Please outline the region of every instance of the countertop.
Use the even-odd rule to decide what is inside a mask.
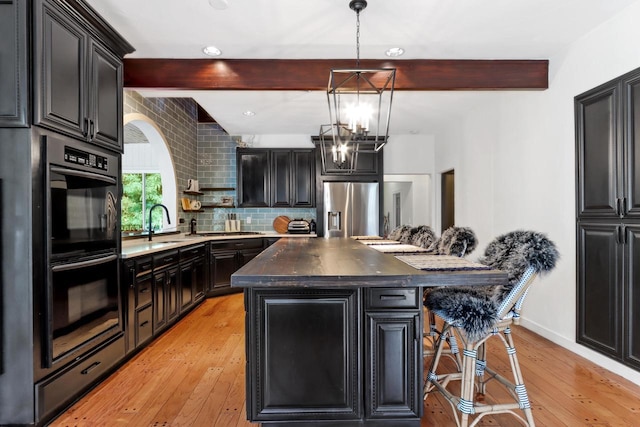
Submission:
[[[399,260],[393,255],[380,252],[350,238],[305,238],[301,239],[282,239],[265,250],[231,276],[231,287],[323,287],[327,288],[356,287],[400,287],[466,285],[493,285],[507,283],[507,273],[495,270],[479,270],[457,271],[448,270],[426,271],[415,268]]]
[[[308,239],[317,237],[316,233],[310,234],[280,234],[276,232],[258,232],[250,234],[230,235],[223,232],[200,232],[195,235],[183,234],[154,235],[151,242],[146,238],[122,240],[122,258],[131,258],[173,249],[193,245],[210,241],[221,241],[262,238],[304,238]]]

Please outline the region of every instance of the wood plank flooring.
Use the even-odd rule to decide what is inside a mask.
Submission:
[[[236,294],[207,300],[171,329],[134,357],[108,378],[51,423],[51,427],[144,426],[218,426],[222,427],[257,426],[246,421],[244,367],[244,315],[242,294]],[[523,328],[516,327],[513,333],[537,426],[640,426],[640,387],[591,363]],[[435,392],[425,402],[422,426],[455,426],[449,404]],[[489,358],[499,371],[509,371],[508,360],[497,339],[489,349]],[[479,426],[513,427],[522,425],[508,414],[483,418]],[[487,400],[500,396],[500,390],[489,387]]]

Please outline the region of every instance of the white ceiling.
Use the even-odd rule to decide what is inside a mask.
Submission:
[[[356,57],[355,12],[349,9],[348,0],[210,0],[214,5],[227,4],[224,10],[212,8],[207,0],[87,0],[136,50],[130,58],[206,58],[201,49],[207,45],[216,45],[222,52],[221,59],[347,59]],[[361,14],[360,58],[385,60],[384,51],[391,47],[402,46],[406,53],[399,59],[551,59],[569,45],[637,0],[369,0],[368,6]],[[232,135],[289,134],[317,134],[321,124],[329,122],[326,94],[314,91],[188,91],[140,90],[144,96],[169,96],[192,97]],[[398,92],[394,94],[390,135],[414,133],[427,134],[488,96],[495,96],[495,92]],[[247,110],[255,111],[255,117],[246,117],[242,113]]]

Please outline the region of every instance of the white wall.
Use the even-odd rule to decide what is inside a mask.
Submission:
[[[263,135],[243,135],[241,140],[245,143],[254,148],[314,148],[314,146],[309,135],[296,135],[284,134],[280,135],[268,134]]]
[[[392,137],[383,149],[384,161],[384,182],[402,182],[411,183],[410,204],[403,206],[403,224],[416,225],[429,225],[436,231],[435,211],[436,207],[436,194],[434,190],[433,179],[435,163],[435,135],[402,135]],[[389,184],[385,184],[384,204],[386,213],[391,205],[391,194],[387,194],[387,188]],[[392,211],[391,218],[395,217]],[[393,229],[393,220],[390,228]]]
[[[551,274],[538,280],[532,289],[525,305],[523,324],[555,342],[639,384],[640,374],[575,343],[576,293],[575,178],[575,145],[573,100],[576,95],[640,66],[640,49],[637,42],[640,37],[640,2],[636,2],[619,15],[576,42],[560,55],[550,59],[550,74],[549,89],[542,92],[498,92],[477,94],[486,98],[481,107],[470,112],[447,132],[437,136],[435,167],[436,172],[454,168],[456,175],[456,224],[467,225],[476,230],[481,245],[472,256],[480,254],[489,240],[501,233],[520,228],[532,229],[546,233],[558,246],[562,258]]]

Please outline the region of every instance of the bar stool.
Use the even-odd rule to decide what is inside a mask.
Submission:
[[[422,225],[412,228],[409,233],[409,244],[421,247],[426,249],[433,245],[437,240],[436,234],[428,225]]]
[[[514,416],[527,426],[535,425],[510,329],[511,324],[518,324],[522,305],[530,286],[537,275],[553,269],[559,256],[556,246],[541,233],[530,231],[516,231],[502,235],[489,244],[480,262],[493,268],[505,271],[508,275],[508,284],[503,286],[469,287],[442,287],[429,292],[425,300],[426,307],[444,321],[443,334],[457,334],[463,346],[462,366],[454,372],[438,373],[439,363],[445,346],[442,337],[438,342],[428,373],[425,388],[425,399],[432,390],[442,393],[452,407],[458,427],[476,426],[485,415],[506,413]],[[486,341],[492,337],[500,337],[510,360],[513,380],[506,378],[487,365],[486,354]],[[494,379],[507,389],[512,399],[508,402],[487,404],[485,398],[487,383]],[[460,381],[460,393],[450,391],[450,382]],[[516,410],[522,410],[524,417],[519,414]]]
[[[442,234],[440,238],[435,241],[428,247],[430,253],[437,255],[451,255],[462,257],[471,253],[477,246],[477,238],[474,232],[468,227],[457,227],[453,226],[445,230]],[[428,357],[434,354],[439,340],[442,339],[448,344],[449,348],[442,350],[442,354],[450,355],[459,368],[461,364],[458,347],[455,335],[448,333],[442,336],[442,331],[438,330],[434,313],[426,309],[429,324],[428,331],[424,333],[425,342],[423,346],[423,357]],[[423,297],[426,298],[427,293],[431,292],[434,288],[426,288]]]

